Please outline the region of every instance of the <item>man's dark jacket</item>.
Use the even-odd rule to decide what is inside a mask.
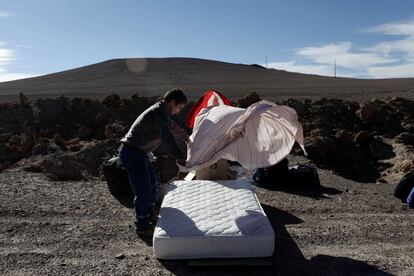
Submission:
[[[150,153],[160,146],[162,143],[162,145],[169,155],[176,159],[186,159],[186,154],[178,146],[172,131],[175,128],[180,128],[172,120],[166,110],[166,102],[162,101],[156,103],[144,111],[135,121],[125,136],[121,140],[122,144],[128,145],[146,153]]]

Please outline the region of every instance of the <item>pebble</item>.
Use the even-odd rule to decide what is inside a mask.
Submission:
[[[356,191],[349,189],[347,189],[346,192],[350,194],[356,194]]]
[[[125,258],[125,255],[121,253],[119,254],[118,254],[114,257],[117,259],[121,260]]]

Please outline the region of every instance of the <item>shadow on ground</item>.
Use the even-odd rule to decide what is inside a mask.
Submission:
[[[243,266],[223,266],[201,267],[189,267],[186,261],[170,261],[160,260],[160,262],[166,269],[175,274],[180,275],[209,275],[211,274],[220,275],[297,275],[391,275],[374,266],[368,264],[364,262],[346,257],[339,257],[324,255],[317,255],[307,260],[296,243],[287,230],[285,225],[299,224],[304,222],[301,219],[286,212],[268,205],[262,205],[262,206],[270,221],[275,231],[276,238],[275,241],[275,254],[270,258],[275,266],[253,266],[249,267]]]
[[[325,199],[329,198],[328,195],[334,195],[343,193],[340,190],[333,188],[321,186],[308,186],[310,187],[302,186],[289,186],[289,184],[285,184],[277,186],[266,185],[260,184],[254,181],[253,184],[264,189],[275,191],[279,191],[295,195],[303,196],[315,199]]]

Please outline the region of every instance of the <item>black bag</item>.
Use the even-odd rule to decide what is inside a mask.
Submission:
[[[298,165],[293,167],[289,169],[288,163],[288,159],[284,159],[276,165],[270,167],[257,169],[252,179],[257,182],[259,185],[270,188],[287,187],[287,188],[294,187],[320,187],[320,182],[319,177],[316,168],[306,165]]]
[[[317,169],[311,166],[305,165],[299,165],[292,167],[289,171],[288,181],[287,185],[297,187],[318,187],[320,186],[320,182],[319,177],[317,171]]]
[[[103,172],[110,192],[115,195],[132,196],[133,192],[130,186],[127,170],[123,166],[119,157],[120,156],[115,156],[104,163],[103,168]]]
[[[270,187],[281,186],[286,181],[289,171],[288,165],[288,161],[286,158],[274,165],[269,167],[257,169],[254,175],[253,176],[253,180],[257,182],[259,185],[264,186]]]
[[[403,176],[403,177],[397,185],[394,191],[394,196],[400,199],[405,202],[406,202],[409,194],[414,187],[414,172],[411,172],[407,174]]]

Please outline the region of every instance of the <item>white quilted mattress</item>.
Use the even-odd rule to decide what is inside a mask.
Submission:
[[[175,181],[168,185],[167,192],[162,203],[153,238],[153,248],[156,258],[164,259],[227,258],[260,257],[272,256],[274,249],[274,232],[267,217],[263,211],[250,183],[242,180],[214,181],[203,180],[196,180],[192,181]]]

